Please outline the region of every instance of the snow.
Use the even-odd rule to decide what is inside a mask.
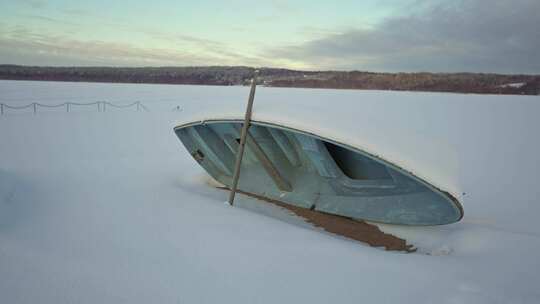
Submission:
[[[288,212],[238,194],[233,208],[223,204],[229,193],[211,187],[205,173],[188,154],[171,130],[178,124],[195,119],[237,117],[243,110],[249,89],[245,87],[225,87],[0,81],[0,102],[11,104],[109,101],[115,103],[142,102],[151,112],[108,108],[106,113],[98,113],[96,108],[73,107],[69,114],[63,109],[41,109],[36,113],[8,110],[0,119],[0,296],[4,303],[277,303],[364,303],[538,303],[540,274],[540,221],[540,143],[538,138],[540,105],[539,97],[397,92],[258,88],[253,115],[256,120],[266,120],[296,128],[310,130],[383,156],[460,195],[466,215],[460,223],[437,227],[379,226],[384,230],[406,238],[420,249],[416,254],[388,252],[313,229]]]
[[[519,83],[511,83],[500,85],[500,87],[505,88],[509,87],[514,88],[520,88],[526,85],[526,83],[521,82]]]

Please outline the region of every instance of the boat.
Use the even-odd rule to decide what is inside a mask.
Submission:
[[[392,224],[425,226],[455,223],[463,217],[463,207],[455,196],[394,163],[345,142],[339,142],[308,131],[269,121],[251,120],[246,139],[246,148],[240,171],[238,190],[244,193],[308,209],[358,220]],[[231,189],[234,170],[235,158],[239,145],[243,119],[237,119],[206,119],[181,124],[175,127],[174,131],[191,156],[217,181]]]

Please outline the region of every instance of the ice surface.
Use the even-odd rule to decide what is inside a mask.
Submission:
[[[526,85],[528,83],[519,82],[521,83],[510,83],[502,85],[499,86],[501,87],[505,87],[520,88]]]
[[[46,103],[107,101],[122,103],[141,101],[152,112],[136,112],[134,108],[98,113],[96,108],[73,108],[70,114],[61,109],[30,113],[7,111],[0,119],[0,298],[2,303],[355,303],[539,303],[540,201],[540,145],[537,133],[540,128],[540,97],[424,93],[258,88],[253,116],[320,132],[339,141],[350,141],[362,148],[383,153],[386,158],[396,160],[461,193],[466,217],[459,223],[438,227],[410,227],[379,225],[383,229],[404,237],[420,248],[417,254],[387,252],[287,222],[301,221],[285,211],[237,194],[234,209],[224,205],[229,193],[209,187],[205,174],[183,147],[172,131],[176,124],[212,113],[233,117],[242,112],[249,90],[244,87],[221,87],[0,81],[0,102],[18,105],[36,101]],[[337,122],[338,113],[349,113]]]

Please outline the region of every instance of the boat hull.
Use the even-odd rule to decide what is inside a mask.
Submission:
[[[358,149],[302,131],[262,122],[252,122],[249,128],[238,187],[240,190],[301,207],[356,219],[395,224],[412,225],[441,225],[459,221],[463,215],[463,210],[459,202],[451,195],[389,162]],[[215,179],[228,187],[231,187],[236,152],[238,148],[242,122],[238,120],[221,120],[215,121],[196,122],[175,127],[175,133],[195,160]]]

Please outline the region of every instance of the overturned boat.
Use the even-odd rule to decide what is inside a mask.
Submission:
[[[456,197],[386,160],[343,142],[339,142],[305,131],[266,121],[253,120],[250,124],[246,140],[246,148],[238,185],[238,189],[243,192],[300,207],[355,219],[394,224],[413,225],[441,225],[459,221],[463,215],[463,210]],[[199,121],[182,124],[174,128],[176,134],[193,158],[215,179],[226,186],[231,188],[236,154],[239,147],[242,119],[220,119]]]

